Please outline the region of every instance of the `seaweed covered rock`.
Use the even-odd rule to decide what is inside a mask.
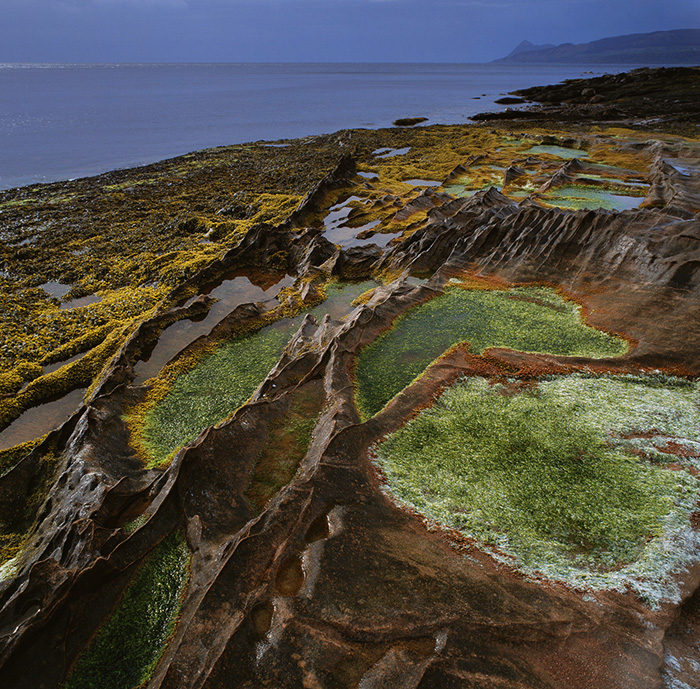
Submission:
[[[700,628],[698,617],[700,315],[697,141],[615,132],[439,129],[348,132],[275,150],[289,162],[290,179],[250,197],[222,200],[216,168],[177,163],[212,186],[203,208],[228,208],[227,222],[246,222],[231,244],[216,238],[180,276],[158,284],[159,299],[126,323],[74,414],[58,428],[6,454],[0,479],[0,673],[4,687],[209,687],[404,687],[615,688],[693,685]],[[184,210],[166,231],[182,235],[156,265],[173,271],[202,229]],[[565,193],[573,186],[598,205],[608,196],[634,193],[635,208],[567,207]],[[263,185],[272,153],[236,151],[251,168],[251,184]],[[46,376],[24,364],[5,383],[10,402],[20,386]],[[312,179],[303,170],[310,159],[309,146],[325,164]],[[404,180],[445,180],[438,189],[419,189]],[[335,226],[327,217],[351,209]],[[31,222],[12,205],[11,217]]]

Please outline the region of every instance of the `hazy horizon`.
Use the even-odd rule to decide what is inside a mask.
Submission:
[[[524,39],[536,44],[585,43],[607,37],[686,28],[700,28],[700,6],[696,0],[676,0],[672,3],[649,0],[437,0],[428,5],[412,0],[4,0],[0,15],[0,63],[40,64],[207,63],[375,63],[481,64],[505,56]]]

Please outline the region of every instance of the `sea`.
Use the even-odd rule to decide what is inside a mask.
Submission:
[[[493,102],[514,89],[559,82],[565,79],[630,70],[631,65],[537,65],[365,63],[281,64],[259,63],[221,64],[0,64],[0,189],[73,179],[122,168],[138,166],[205,148],[264,140],[269,141],[330,133],[346,128],[382,128],[402,117],[428,117],[428,124],[464,123],[475,113],[504,109]]]

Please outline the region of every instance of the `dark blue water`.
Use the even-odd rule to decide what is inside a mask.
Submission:
[[[212,146],[330,133],[345,128],[389,126],[398,117],[425,116],[433,123],[460,123],[479,111],[499,109],[492,101],[513,89],[556,82],[581,75],[589,69],[597,73],[623,71],[631,66],[510,66],[482,64],[255,64],[183,65],[0,65],[0,190],[26,184],[75,178],[151,162]]]

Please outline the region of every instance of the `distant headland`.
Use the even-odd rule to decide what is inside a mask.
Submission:
[[[565,43],[560,45],[535,45],[526,40],[521,42],[508,56],[492,61],[496,63],[531,64],[536,63],[581,64],[645,64],[649,65],[676,64],[700,65],[700,29],[683,29],[677,30],[633,34],[606,38],[588,43],[580,44]]]

